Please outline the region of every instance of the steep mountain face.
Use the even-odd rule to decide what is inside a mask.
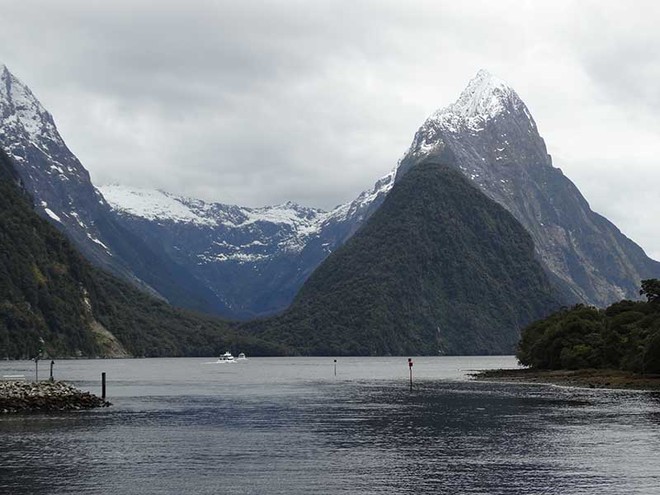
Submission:
[[[100,187],[100,191],[114,209],[118,223],[153,247],[162,251],[216,295],[217,305],[213,308],[216,313],[235,318],[243,319],[275,313],[287,307],[305,280],[327,256],[353,234],[380,204],[393,183],[393,172],[377,182],[373,189],[363,193],[353,202],[340,206],[329,212],[303,207],[290,202],[276,206],[260,208],[247,208],[180,197],[160,191],[134,189],[116,185]]]
[[[660,263],[648,258],[640,247],[622,234],[611,222],[594,212],[572,182],[554,167],[532,116],[516,92],[502,81],[484,71],[480,71],[455,103],[432,114],[418,131],[409,150],[400,163],[397,175],[397,181],[417,163],[431,159],[447,159],[482,191],[513,214],[532,236],[538,257],[556,282],[575,300],[602,306],[623,298],[638,298],[637,292],[641,279],[660,276]]]
[[[134,235],[117,222],[108,204],[92,184],[87,171],[67,147],[57,130],[52,117],[43,107],[28,87],[10,73],[6,66],[0,64],[0,145],[15,162],[24,187],[34,200],[36,211],[68,236],[86,257],[97,266],[107,269],[153,294],[157,294],[180,306],[207,311],[214,308],[216,295],[162,251],[155,249],[141,238]]]
[[[416,164],[398,180],[380,207],[359,231],[325,260],[303,286],[291,307],[280,316],[244,324],[243,328],[269,339],[288,344],[305,354],[392,355],[419,354],[487,354],[512,352],[524,325],[547,314],[562,303],[535,256],[532,239],[510,213],[482,193],[449,164],[433,161]]]
[[[6,154],[0,150],[0,358],[32,358],[40,345],[51,356],[107,356],[111,357],[138,356],[214,355],[231,347],[253,354],[277,354],[286,351],[278,346],[236,334],[223,322],[182,312],[89,265],[61,233],[32,210],[31,199],[21,187],[21,179]]]
[[[84,246],[87,255],[101,264],[110,264],[111,251],[101,239],[101,234],[94,221],[100,211],[107,208],[103,199],[95,190],[90,181],[89,174],[67,148],[56,128],[52,117],[42,106],[29,89],[10,73],[6,66],[0,65],[0,139],[5,150],[19,166],[18,171],[25,187],[38,201],[36,208],[41,215],[55,221],[80,245]]]

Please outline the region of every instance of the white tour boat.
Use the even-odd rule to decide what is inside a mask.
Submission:
[[[232,354],[228,351],[227,351],[219,357],[218,362],[219,363],[234,363],[237,361],[236,360]]]

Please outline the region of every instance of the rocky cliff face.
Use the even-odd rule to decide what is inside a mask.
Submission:
[[[531,114],[516,92],[501,80],[481,70],[455,102],[430,116],[418,131],[409,150],[401,162],[397,174],[397,180],[418,162],[432,158],[453,164],[482,191],[513,214],[532,236],[538,256],[547,271],[572,299],[600,306],[625,298],[637,298],[641,279],[660,275],[660,263],[648,258],[640,247],[626,237],[609,221],[591,210],[587,202],[572,182],[553,164]]]

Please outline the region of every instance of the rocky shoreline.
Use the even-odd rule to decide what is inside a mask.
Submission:
[[[660,375],[641,375],[618,370],[587,369],[583,370],[538,370],[526,368],[522,369],[510,369],[488,370],[471,373],[472,379],[484,381],[499,381],[523,383],[539,383],[588,388],[622,389],[652,391],[660,391]]]
[[[0,381],[0,414],[36,412],[72,411],[104,407],[109,407],[110,403],[88,392],[84,392],[63,381],[26,382],[22,381]]]

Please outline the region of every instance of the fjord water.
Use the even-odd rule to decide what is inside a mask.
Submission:
[[[471,370],[516,366],[513,357],[427,357],[414,359],[415,386],[409,390],[406,358],[338,358],[336,377],[332,358],[255,358],[239,364],[216,364],[210,359],[80,360],[55,362],[55,376],[99,394],[101,371],[107,372],[110,409],[46,415],[0,416],[0,494],[274,494],[343,493],[580,494],[660,494],[660,395],[650,393],[567,388],[555,386],[472,382],[466,375]],[[19,374],[34,377],[34,362],[1,362],[0,375]],[[42,362],[41,376],[47,375],[48,362]]]

